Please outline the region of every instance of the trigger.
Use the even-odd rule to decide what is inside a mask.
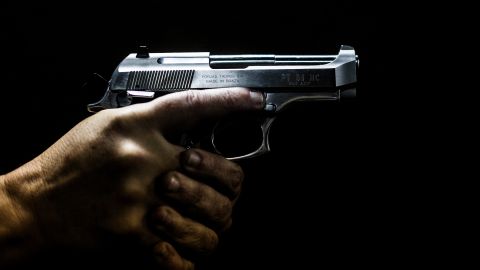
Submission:
[[[265,111],[269,113],[274,113],[276,110],[276,105],[271,103],[267,104],[266,104],[264,108],[264,112]]]

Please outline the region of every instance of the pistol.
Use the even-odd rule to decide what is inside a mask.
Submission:
[[[270,151],[269,134],[273,122],[278,114],[289,104],[302,101],[337,101],[343,98],[352,98],[356,96],[357,72],[359,61],[353,47],[342,45],[337,55],[285,55],[263,54],[218,55],[205,52],[181,53],[149,53],[146,46],[140,46],[138,52],[130,54],[121,62],[113,73],[106,87],[106,92],[101,100],[88,106],[89,112],[97,112],[103,109],[124,107],[135,103],[147,101],[163,95],[178,91],[233,87],[246,87],[263,93],[265,98],[264,112],[256,116],[254,121],[238,121],[243,124],[247,123],[254,124],[258,134],[251,144],[242,142],[240,149],[232,149],[232,143],[224,143],[228,128],[234,127],[245,135],[246,131],[231,121],[224,121],[215,125],[208,136],[208,140],[214,151],[232,160],[256,157]],[[185,147],[190,147],[199,141],[188,135],[183,135],[181,142]]]

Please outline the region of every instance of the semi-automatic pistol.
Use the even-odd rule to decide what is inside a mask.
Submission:
[[[135,103],[147,101],[166,94],[178,91],[233,87],[246,87],[256,91],[261,91],[265,97],[265,105],[263,114],[255,119],[260,135],[256,143],[247,150],[243,147],[232,151],[227,151],[221,147],[222,135],[228,125],[219,123],[213,128],[208,140],[215,151],[231,159],[239,159],[255,157],[270,151],[269,132],[276,115],[293,102],[310,100],[315,101],[329,101],[356,96],[357,71],[359,62],[357,55],[352,47],[343,45],[337,55],[285,55],[261,54],[217,55],[206,52],[180,53],[149,53],[145,46],[141,46],[138,52],[129,55],[119,64],[108,83],[105,95],[99,102],[88,105],[89,111],[96,112],[102,109],[124,107]],[[185,136],[183,140],[183,144],[190,144],[192,139]],[[231,145],[223,148],[236,148]]]

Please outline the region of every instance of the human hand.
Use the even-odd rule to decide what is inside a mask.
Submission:
[[[87,247],[108,246],[111,239],[116,239],[120,243],[150,248],[159,265],[172,269],[189,269],[193,264],[178,254],[176,247],[200,253],[208,253],[217,245],[217,233],[229,227],[232,203],[238,195],[242,174],[241,169],[233,163],[213,154],[197,149],[184,152],[184,148],[171,143],[167,138],[171,135],[192,129],[206,119],[215,119],[235,111],[262,109],[263,105],[262,95],[243,89],[219,89],[215,90],[187,91],[167,95],[151,102],[118,109],[102,111],[80,123],[36,159],[0,179],[10,201],[17,206],[17,221],[12,221],[31,233],[30,246],[32,250],[47,246]],[[200,156],[200,163],[195,167],[189,162],[196,153]],[[162,188],[156,190],[159,181]]]

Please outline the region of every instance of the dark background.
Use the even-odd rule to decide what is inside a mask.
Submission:
[[[268,268],[304,268],[382,265],[383,261],[409,253],[393,247],[403,231],[390,231],[390,209],[381,202],[392,193],[393,186],[378,178],[378,172],[372,173],[377,156],[372,141],[381,136],[382,130],[372,133],[370,99],[379,93],[382,81],[384,38],[378,13],[359,1],[297,1],[264,3],[259,1],[201,2],[194,4],[184,2],[146,1],[117,2],[65,1],[63,3],[23,2],[7,3],[3,18],[1,39],[2,51],[6,56],[2,64],[0,120],[0,173],[6,173],[39,154],[77,123],[88,116],[85,105],[98,99],[100,93],[88,93],[80,88],[91,73],[96,72],[109,77],[118,63],[140,44],[148,44],[153,52],[205,51],[226,53],[335,54],[341,44],[354,46],[360,59],[358,97],[355,102],[328,104],[308,104],[294,107],[278,119],[271,132],[273,152],[265,157],[242,162],[246,175],[243,195],[237,206],[232,230],[224,236],[219,252],[205,262],[204,267],[211,269],[246,269],[257,266]]]

